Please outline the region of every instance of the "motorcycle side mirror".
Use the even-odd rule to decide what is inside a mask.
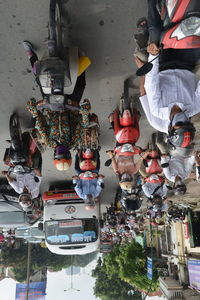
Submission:
[[[136,71],[136,76],[143,76],[147,74],[152,68],[153,66],[152,61],[153,61],[159,57],[159,55],[158,55],[150,61],[146,63],[140,68]]]
[[[105,163],[104,165],[107,167],[111,165],[112,161],[112,159],[108,159]]]
[[[146,167],[148,167],[148,164],[146,160],[144,158],[143,163],[143,165]]]
[[[150,72],[153,66],[154,65],[150,62],[145,63],[141,68],[139,68],[136,72],[136,76],[143,76],[147,74],[149,72]]]

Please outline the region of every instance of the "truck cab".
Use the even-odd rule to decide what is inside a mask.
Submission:
[[[51,190],[43,194],[44,207],[43,228],[45,235],[45,241],[48,248],[51,252],[62,255],[74,255],[76,254],[81,255],[97,251],[100,243],[100,205],[98,201],[93,210],[86,210],[84,200],[77,195],[73,188],[69,189],[61,190]]]

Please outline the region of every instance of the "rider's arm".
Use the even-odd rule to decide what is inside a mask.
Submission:
[[[159,45],[160,40],[160,36],[163,29],[163,24],[159,13],[156,6],[158,1],[156,0],[148,0],[148,22],[149,38],[149,42],[152,43]]]
[[[140,101],[144,111],[147,119],[150,125],[157,130],[161,132],[169,133],[168,132],[168,126],[169,122],[167,120],[163,120],[162,118],[155,117],[152,113],[150,109],[150,106],[147,95],[143,95],[145,96],[140,97]]]
[[[118,175],[119,174],[117,161],[116,161],[114,153],[111,159],[112,161],[112,167],[114,172]]]
[[[173,182],[175,181],[175,177],[177,177],[172,173],[174,173],[173,170],[173,168],[176,169],[176,166],[174,160],[173,163],[170,163],[170,158],[168,157],[161,157],[161,165],[165,163],[169,163],[169,166],[164,168],[163,167],[163,172],[165,176],[169,181]]]
[[[145,88],[148,99],[151,114],[157,117],[162,119],[169,120],[168,109],[168,107],[163,104],[162,94],[160,88],[159,64],[159,59],[157,58],[152,62],[153,66],[151,70],[145,77],[145,81],[144,88]],[[150,54],[148,59],[149,61],[152,59],[156,57],[152,55],[151,55]]]
[[[6,174],[6,177],[9,183],[11,183],[15,181],[14,178],[13,178],[8,174]]]

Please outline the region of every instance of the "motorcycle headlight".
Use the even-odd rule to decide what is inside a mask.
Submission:
[[[187,36],[193,35],[200,36],[200,18],[196,17],[191,17],[186,19],[181,22],[181,26],[183,33]]]
[[[54,199],[50,200],[44,201],[44,205],[46,206],[49,205],[47,206],[51,205],[55,205],[55,204],[57,200],[52,200]]]
[[[185,37],[194,35],[195,36],[200,36],[200,18],[196,17],[191,17],[182,21],[179,25],[174,31],[172,35],[172,37],[177,37],[178,39],[179,40]]]
[[[49,101],[51,104],[56,103],[63,104],[64,100],[64,95],[50,95],[49,100]]]

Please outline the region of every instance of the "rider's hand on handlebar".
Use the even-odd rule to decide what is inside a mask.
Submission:
[[[155,56],[158,55],[160,50],[155,43],[150,43],[152,44],[149,44],[147,48],[147,52]]]
[[[80,178],[76,175],[71,177],[73,178],[72,179],[78,180]]]
[[[99,174],[98,178],[103,179],[105,176],[101,174]]]

